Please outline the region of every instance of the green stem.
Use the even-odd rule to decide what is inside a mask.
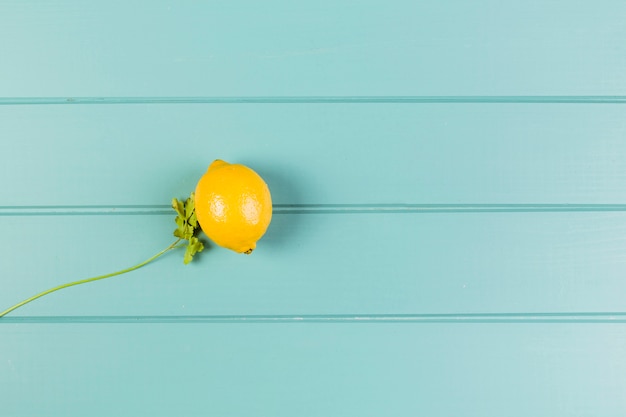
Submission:
[[[42,292],[31,297],[1,312],[0,313],[0,317],[2,317],[14,310],[30,302],[53,292],[66,288],[77,285],[95,281],[123,274],[140,268],[155,260],[167,252],[177,247],[177,245],[182,239],[179,238],[165,249],[146,260],[134,266],[115,272],[90,278],[84,279],[60,285]]]

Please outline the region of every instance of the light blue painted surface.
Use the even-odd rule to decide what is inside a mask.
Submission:
[[[342,1],[323,0],[307,3],[276,0],[255,4],[245,0],[196,2],[159,0],[92,2],[62,0],[39,4],[21,1],[2,2],[0,33],[0,53],[4,64],[0,70],[0,90],[6,96],[83,96],[328,95],[475,95],[544,94],[567,95],[626,94],[623,69],[626,65],[626,29],[623,18],[626,6],[622,0],[583,1],[559,0],[506,1],[484,0],[469,2],[461,0],[435,1],[394,0]]]
[[[267,178],[278,204],[626,204],[626,165],[626,147],[622,146],[626,131],[626,106],[622,104],[499,104],[228,104],[160,105],[0,106],[3,137],[0,166],[7,178],[20,171],[20,181],[7,182],[4,205],[167,205],[173,195],[182,196],[190,191],[213,158],[247,162]],[[63,154],[51,158],[51,144]],[[24,170],[25,161],[38,169]]]
[[[166,2],[0,2],[0,233],[4,236],[0,264],[0,309],[58,283],[117,270],[141,261],[169,244],[174,223],[167,207],[171,198],[185,196],[214,157],[249,164],[266,178],[276,202],[273,224],[253,255],[248,258],[213,247],[187,267],[177,252],[131,274],[51,294],[0,320],[0,416],[169,416],[173,415],[388,416],[623,416],[626,412],[626,280],[626,149],[625,4],[619,1],[397,2]]]
[[[0,331],[8,341],[2,345],[3,364],[2,393],[11,393],[2,400],[4,415],[78,415],[86,411],[94,415],[201,415],[213,414],[229,416],[268,415],[412,415],[469,416],[586,415],[619,416],[626,405],[624,398],[626,364],[623,353],[626,337],[624,325],[501,325],[497,324],[447,325],[375,324],[290,324],[140,325],[3,325]]]

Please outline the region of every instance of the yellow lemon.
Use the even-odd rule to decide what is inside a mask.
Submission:
[[[262,178],[253,170],[241,164],[231,164],[221,160],[215,160],[198,182],[195,191],[195,208],[197,219],[201,228],[210,239],[220,246],[230,249],[236,252],[250,254],[256,247],[256,243],[265,233],[270,223],[272,215],[272,203],[269,188]]]

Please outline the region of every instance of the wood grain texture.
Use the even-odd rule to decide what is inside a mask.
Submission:
[[[523,213],[375,214],[277,214],[253,256],[245,257],[214,246],[188,266],[182,265],[182,253],[171,253],[151,265],[127,275],[58,292],[22,308],[17,316],[121,316],[204,315],[401,314],[535,313],[625,312],[623,268],[626,262],[625,213]],[[10,257],[2,257],[1,268],[14,274],[3,274],[0,305],[8,306],[38,292],[58,284],[123,269],[138,263],[167,246],[172,241],[173,215],[154,216],[50,216],[0,217],[0,227],[5,235],[11,236]],[[62,242],[62,250],[48,250]]]
[[[277,0],[254,4],[244,0],[224,2],[169,1],[165,0],[83,2],[79,0],[60,0],[43,3],[8,1],[0,5],[0,54],[0,90],[5,97],[75,96],[348,95],[626,95],[623,69],[626,65],[626,25],[623,18],[626,8],[621,0],[605,0],[598,2],[558,0],[509,1],[485,0],[470,2],[451,0],[443,2],[402,0],[336,1],[324,0],[308,4]]]
[[[158,252],[172,242],[173,215],[167,207],[172,197],[185,197],[215,157],[250,165],[266,179],[274,196],[274,220],[254,255],[247,257],[212,247],[187,267],[176,252],[130,274],[50,294],[0,320],[0,416],[289,416],[625,416],[626,318],[626,238],[626,76],[626,6],[623,1],[414,1],[410,0],[319,2],[107,1],[58,0],[47,2],[0,2],[0,186],[0,310],[53,285],[129,267]]]
[[[218,158],[249,164],[267,179],[276,204],[626,204],[626,165],[621,162],[626,156],[626,107],[621,105],[439,104],[299,104],[263,104],[237,105],[185,104],[175,105],[47,106],[0,106],[4,140],[0,146],[0,168],[5,179],[19,174],[19,181],[5,181],[2,205],[31,206],[62,205],[168,205],[171,197],[188,195],[212,159]]]
[[[368,416],[422,414],[442,416],[529,415],[597,415],[618,417],[626,406],[624,398],[626,364],[623,353],[626,345],[626,328],[614,325],[512,325],[314,324],[289,324],[93,325],[0,325],[0,376],[3,412],[9,415],[82,415],[87,409],[93,416],[128,415],[246,416],[251,415],[330,415]]]

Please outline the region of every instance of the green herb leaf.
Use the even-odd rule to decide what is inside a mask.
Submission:
[[[195,254],[201,252],[204,248],[203,244],[197,237],[192,237],[189,241],[184,257],[184,263],[187,264],[191,262]]]
[[[177,212],[179,216],[183,217],[185,216],[185,212],[184,208],[183,203],[179,201],[175,198],[173,198],[172,201],[172,208]]]
[[[184,208],[187,220],[195,211],[195,205],[194,194],[193,192],[187,200],[186,200]]]
[[[195,236],[200,229],[195,212],[195,204],[194,193],[191,193],[190,197],[183,202],[178,200],[175,197],[172,201],[172,207],[177,213],[175,220],[177,227],[173,232],[174,236],[188,241],[188,243],[183,261],[186,265],[192,260],[194,255],[204,249],[203,243]]]

